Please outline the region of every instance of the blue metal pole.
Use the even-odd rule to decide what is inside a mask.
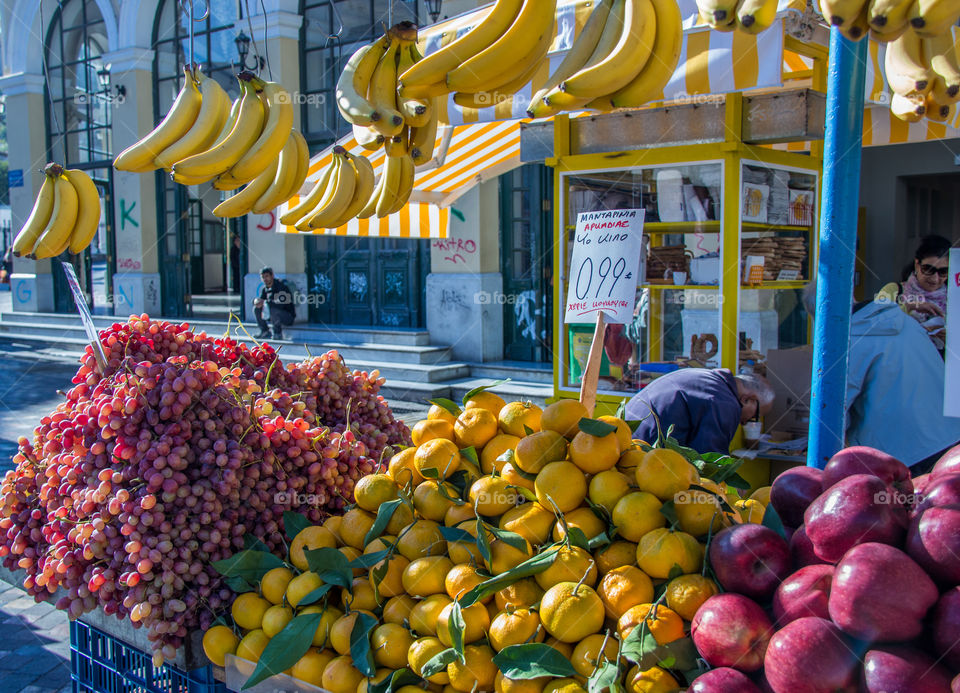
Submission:
[[[845,427],[845,398],[857,230],[866,62],[868,41],[853,42],[844,37],[836,27],[832,27],[830,37],[824,156],[815,324],[814,328],[811,409],[807,465],[823,468],[831,456],[843,447]]]

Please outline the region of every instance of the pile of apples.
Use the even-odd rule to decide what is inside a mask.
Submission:
[[[852,447],[838,452],[822,470],[802,466],[779,475],[770,490],[770,502],[784,525],[786,538],[769,526],[750,524],[727,527],[713,538],[707,556],[724,593],[709,598],[696,613],[691,630],[694,643],[711,670],[697,678],[688,690],[692,693],[882,693],[960,693],[960,444],[943,455],[929,474],[912,479],[909,469],[900,461],[874,448]]]

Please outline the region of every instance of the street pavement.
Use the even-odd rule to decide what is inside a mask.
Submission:
[[[69,626],[65,613],[58,611],[50,604],[38,604],[18,588],[0,581],[0,693],[64,693],[71,691],[70,676]],[[51,412],[62,399],[57,390],[68,390],[77,367],[76,360],[65,357],[54,348],[40,349],[0,338],[0,440],[0,475],[13,466],[11,460],[17,449],[17,438],[22,435],[30,437],[34,428],[41,417]],[[429,405],[413,402],[391,402],[396,416],[411,426],[425,415]],[[2,309],[4,294],[0,293],[0,313]]]

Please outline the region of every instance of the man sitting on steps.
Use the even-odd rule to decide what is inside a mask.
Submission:
[[[260,295],[254,301],[254,313],[260,332],[256,339],[282,339],[282,327],[292,325],[295,317],[295,310],[293,293],[282,280],[275,278],[272,268],[264,267],[260,273],[263,285]],[[263,310],[265,303],[269,308],[269,325],[263,317]]]

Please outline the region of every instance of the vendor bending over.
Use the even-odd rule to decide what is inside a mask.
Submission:
[[[683,445],[700,452],[712,452],[727,453],[739,426],[750,421],[755,421],[770,412],[776,394],[764,378],[753,374],[735,375],[726,369],[685,368],[668,374],[656,379],[635,395],[626,406],[625,419],[642,421],[634,431],[634,437],[653,444],[658,438],[658,424],[663,434],[672,426],[671,436]]]

